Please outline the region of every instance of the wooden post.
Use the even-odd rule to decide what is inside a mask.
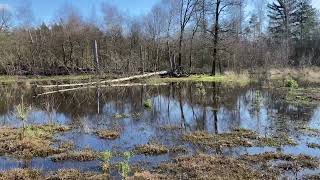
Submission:
[[[97,42],[95,39],[93,42],[93,58],[94,58],[93,60],[95,65],[95,69],[97,74],[100,74],[99,60],[98,55],[98,51]]]

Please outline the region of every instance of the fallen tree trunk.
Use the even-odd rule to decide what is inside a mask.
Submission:
[[[99,88],[116,87],[124,87],[141,86],[162,86],[169,85],[166,83],[154,84],[150,84],[134,83],[129,83],[127,84],[114,84],[106,85],[92,86],[80,87],[64,89],[52,91],[46,92],[39,94],[36,95],[36,97],[47,95],[63,92],[73,91],[88,88]]]
[[[136,79],[144,78],[159,75],[164,75],[169,73],[166,71],[161,71],[159,72],[149,73],[141,75],[137,75],[129,77],[116,79],[101,81],[96,82],[82,83],[70,84],[52,85],[37,85],[37,87],[44,88],[64,88],[69,87],[86,86],[90,86],[100,84],[112,83],[116,83],[121,82],[128,81]]]

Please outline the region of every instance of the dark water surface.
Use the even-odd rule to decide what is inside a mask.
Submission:
[[[37,97],[34,97],[34,89],[17,86],[2,86],[0,90],[0,126],[21,126],[21,122],[15,118],[14,107],[19,103],[23,94],[25,103],[30,104],[33,112],[28,116],[28,124],[45,124],[51,122],[68,125],[75,128],[71,131],[59,136],[60,139],[74,141],[76,149],[91,148],[97,151],[118,151],[123,152],[132,150],[135,146],[145,144],[151,141],[164,145],[170,148],[180,146],[186,147],[189,154],[201,151],[200,147],[181,141],[181,135],[186,132],[205,131],[212,133],[225,133],[240,128],[244,128],[252,130],[263,136],[272,136],[285,133],[298,142],[298,146],[284,146],[280,148],[264,147],[252,147],[248,148],[240,147],[223,149],[223,155],[238,156],[244,154],[254,154],[272,151],[298,155],[305,154],[320,158],[320,149],[307,148],[307,143],[320,143],[319,138],[300,133],[296,128],[303,127],[320,128],[320,105],[305,106],[287,103],[284,99],[285,93],[278,89],[264,88],[260,85],[236,86],[226,86],[215,83],[171,83],[167,85],[157,86],[111,87],[86,89]],[[81,162],[69,161],[56,163],[47,158],[37,158],[28,162],[18,161],[5,157],[0,157],[0,169],[4,170],[23,167],[38,168],[48,171],[53,171],[64,168],[76,168],[85,171],[100,171],[101,161]],[[132,165],[141,164],[147,169],[155,166],[162,162],[179,156],[179,154],[169,153],[165,155],[153,156],[136,155],[129,160]],[[98,129],[119,129],[121,136],[115,140],[104,140],[97,137],[94,133]],[[300,177],[305,174],[316,174],[319,170],[304,170],[296,174],[288,174],[288,176]],[[151,99],[154,106],[150,109],[146,109],[143,104],[147,99]],[[115,114],[127,114],[129,118],[119,119],[113,118]],[[113,162],[120,161],[114,157]]]

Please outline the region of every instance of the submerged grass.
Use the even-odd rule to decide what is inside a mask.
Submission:
[[[274,137],[261,137],[256,134],[256,133],[249,130],[243,129],[236,129],[236,130],[230,133],[218,134],[212,134],[205,132],[197,132],[186,134],[182,137],[183,140],[191,143],[205,146],[215,148],[220,147],[236,147],[240,146],[247,147],[257,146],[262,147],[266,146],[273,147],[280,147],[283,145],[296,145],[296,143],[290,138],[286,136]]]
[[[291,89],[288,93],[286,97],[286,101],[294,104],[307,105],[315,105],[319,104],[320,100],[320,88],[298,88],[296,89]]]

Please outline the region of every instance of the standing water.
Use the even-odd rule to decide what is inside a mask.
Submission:
[[[21,101],[22,95],[25,103],[30,109],[26,123],[29,126],[49,124],[56,124],[70,128],[70,130],[56,134],[51,147],[59,147],[64,143],[69,143],[71,147],[69,152],[53,153],[46,156],[40,156],[28,158],[20,158],[7,152],[1,153],[0,162],[0,169],[4,171],[19,168],[40,169],[46,173],[66,169],[77,169],[83,172],[94,172],[101,173],[103,170],[101,158],[81,159],[72,156],[70,152],[88,151],[105,154],[110,151],[110,177],[119,178],[124,175],[123,162],[128,162],[128,176],[136,171],[151,170],[166,162],[170,162],[179,157],[190,156],[199,154],[220,155],[237,158],[271,152],[298,157],[303,155],[320,158],[319,140],[320,118],[320,106],[316,104],[305,105],[286,100],[287,91],[282,89],[266,88],[261,85],[233,86],[216,83],[184,83],[180,82],[157,86],[85,88],[80,90],[35,97],[34,90],[18,86],[3,86],[0,91],[0,122],[2,127],[11,128],[21,128],[23,122],[17,117],[16,107]],[[267,165],[278,168],[282,167],[281,177],[296,178],[300,179],[308,175],[319,174],[319,169],[309,166],[300,166],[296,168],[286,165],[281,158],[274,159]],[[228,138],[240,139],[242,135],[232,136],[232,132],[246,131],[257,135],[252,138],[247,138],[239,143]],[[204,137],[208,134],[207,141],[196,139],[200,133]],[[113,132],[113,136],[103,137],[103,131]],[[228,134],[227,141],[216,138]],[[130,152],[127,158],[122,155]],[[5,145],[0,145],[2,151]],[[72,157],[62,157],[67,154]]]

